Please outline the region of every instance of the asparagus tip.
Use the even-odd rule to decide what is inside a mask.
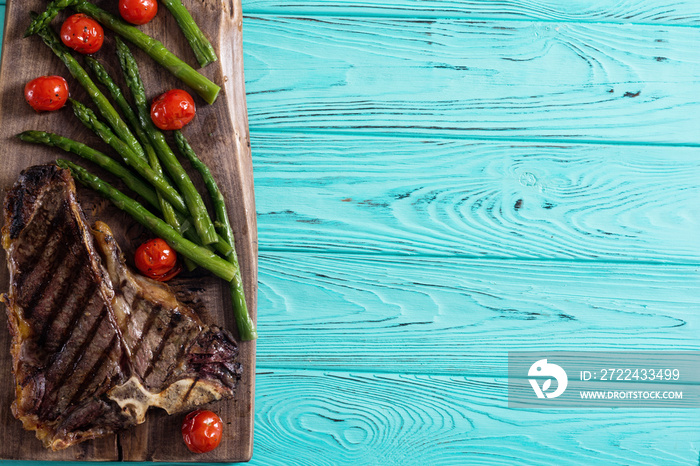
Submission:
[[[58,159],[55,160],[56,165],[57,165],[62,168],[70,170],[69,162],[67,160],[58,158],[60,159]]]

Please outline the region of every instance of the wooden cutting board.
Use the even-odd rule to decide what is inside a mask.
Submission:
[[[185,4],[216,48],[220,60],[200,71],[223,88],[214,105],[208,105],[192,91],[197,107],[197,117],[183,131],[198,154],[211,168],[225,195],[235,235],[249,309],[255,320],[257,284],[257,236],[252,173],[242,59],[242,18],[240,1],[194,0]],[[114,436],[86,442],[59,452],[45,450],[32,432],[27,432],[11,414],[10,406],[14,396],[5,311],[0,313],[0,459],[42,460],[149,461],[218,462],[247,461],[252,455],[255,358],[255,342],[240,343],[240,350],[245,370],[234,400],[213,403],[208,407],[220,415],[225,424],[224,437],[218,449],[202,455],[191,454],[182,442],[179,430],[184,414],[169,416],[161,410],[150,410],[146,423]],[[68,106],[56,112],[37,114],[23,101],[24,84],[37,76],[57,74],[67,79],[72,96],[94,108],[84,91],[38,36],[22,38],[31,10],[42,11],[47,3],[43,0],[8,0],[0,74],[0,187],[5,191],[13,185],[21,170],[31,165],[48,162],[60,157],[71,159],[119,186],[118,182],[96,167],[60,150],[20,142],[13,135],[28,129],[52,131],[82,141],[117,157],[113,152],[82,126]],[[236,332],[227,285],[222,281],[199,270],[170,283],[185,299],[195,302],[209,320]],[[128,259],[133,256],[134,247],[151,235],[123,213],[85,188],[78,187],[78,197],[89,221],[104,220],[112,227]],[[165,44],[174,53],[192,65],[197,64],[194,56],[169,12],[162,5],[156,18],[141,29]],[[187,88],[138,49],[131,47],[139,64],[149,99],[171,88]],[[121,81],[111,31],[105,31],[105,46],[94,55]],[[8,277],[5,253],[0,251],[0,292],[8,291]],[[99,5],[115,13],[116,2],[99,1]],[[52,21],[53,28],[58,29],[67,12]],[[201,189],[201,181],[189,166],[183,163]]]

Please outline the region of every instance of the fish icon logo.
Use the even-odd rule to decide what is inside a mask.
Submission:
[[[559,366],[555,364],[548,363],[546,359],[541,359],[534,363],[530,368],[528,372],[528,377],[548,377],[543,383],[541,387],[536,379],[528,379],[538,398],[555,398],[561,395],[566,389],[568,382],[568,378],[565,371]],[[556,379],[557,386],[555,391],[548,393],[547,392],[551,386],[552,378]]]

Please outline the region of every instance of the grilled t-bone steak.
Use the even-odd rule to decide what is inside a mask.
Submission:
[[[7,306],[8,326],[12,336],[11,351],[16,398],[12,406],[13,414],[48,447],[58,450],[85,440],[103,436],[144,421],[147,408],[160,407],[172,414],[205,403],[233,396],[234,388],[242,373],[237,346],[231,334],[218,327],[205,325],[192,309],[178,301],[167,286],[132,273],[128,268],[108,226],[98,221],[91,231],[76,200],[75,187],[69,172],[54,165],[43,165],[27,168],[5,198],[2,238],[7,255],[10,278],[9,292],[2,297]]]

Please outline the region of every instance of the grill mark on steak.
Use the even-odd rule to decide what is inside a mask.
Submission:
[[[73,293],[68,295],[57,315],[55,320],[51,324],[45,344],[48,352],[52,353],[58,351],[65,346],[66,343],[71,336],[71,329],[74,329],[82,315],[89,300],[96,292],[97,285],[86,276],[90,272],[81,266],[81,272],[72,287]]]
[[[121,376],[124,372],[126,367],[123,357],[123,346],[118,335],[114,335],[115,341],[109,343],[110,351],[105,351],[98,361],[95,365],[93,370],[90,375],[86,378],[86,384],[84,388],[85,393],[93,394],[98,391],[104,386],[110,383],[115,375]],[[95,375],[92,375],[93,371]]]
[[[131,353],[137,373],[142,377],[145,367],[141,368],[139,362],[150,359],[147,354],[142,353],[148,350],[146,349],[142,351],[142,347],[155,322],[158,318],[160,308],[153,309],[157,312],[144,312],[141,307],[145,300],[137,296],[132,305],[132,309],[136,309],[147,316],[141,332],[135,341],[130,342],[129,340],[126,341],[127,347],[131,347]],[[127,327],[134,324],[134,320],[133,319],[126,322]]]
[[[170,320],[167,325],[167,328],[161,337],[160,343],[159,343],[152,356],[147,367],[142,376],[143,380],[148,380],[149,375],[151,374],[161,356],[166,344],[170,338],[173,334],[174,328],[178,325],[174,320]]]
[[[227,331],[205,325],[193,310],[179,302],[167,286],[133,274],[126,266],[108,227],[99,222],[91,232],[75,198],[75,187],[69,172],[52,165],[27,168],[5,199],[3,241],[11,277],[10,291],[1,299],[6,303],[9,327],[12,338],[11,351],[17,398],[12,413],[48,447],[57,450],[143,422],[148,407],[159,407],[173,413],[233,395],[233,389],[242,372],[236,342]]]
[[[183,397],[184,401],[187,402],[195,387],[199,381],[198,377],[194,377],[189,387],[185,393]]]
[[[80,267],[74,255],[69,255],[67,264],[52,280],[47,290],[46,296],[49,303],[47,308],[43,312],[46,316],[42,323],[36,315],[37,327],[41,326],[42,330],[37,342],[38,346],[44,346],[48,344],[47,339],[50,331],[62,312],[66,312],[66,304],[70,294],[84,269]],[[54,284],[62,287],[58,290],[52,293]]]
[[[62,224],[65,219],[63,215],[54,215],[50,225],[44,225],[47,229],[42,232],[33,232],[26,235],[29,238],[34,238],[35,241],[31,243],[27,246],[23,246],[27,255],[26,257],[21,256],[18,265],[19,270],[23,270],[27,269],[31,271],[35,269],[38,261],[44,256],[47,250],[51,250],[62,241],[65,230]],[[29,277],[30,273],[21,273],[17,278],[17,282],[18,288],[23,289],[27,278]]]
[[[46,371],[47,391],[41,406],[40,412],[49,419],[54,419],[63,409],[60,405],[59,392],[64,389],[66,380],[71,376],[84,355],[88,345],[94,337],[101,323],[101,318],[104,317],[106,306],[103,305],[99,314],[97,314],[97,318],[93,318],[86,332],[82,335],[77,331],[71,331],[71,335],[67,340],[64,350],[56,354],[57,357],[52,361]],[[74,345],[69,345],[72,341]]]
[[[181,362],[185,354],[189,351],[194,340],[194,335],[192,335],[197,329],[190,328],[185,338],[189,343],[179,345],[179,348],[175,356],[166,371],[163,380],[169,380],[174,371],[181,365]],[[187,396],[183,397],[186,401]]]
[[[170,413],[232,395],[232,391],[242,374],[242,367],[238,361],[238,348],[230,333],[215,326],[207,327],[192,309],[179,302],[167,285],[132,273],[125,264],[123,256],[108,226],[98,221],[93,231],[112,285],[120,290],[115,295],[115,301],[126,303],[138,301],[136,305],[128,306],[115,305],[114,308],[124,336],[125,347],[131,348],[131,361],[136,375],[141,376],[138,382],[138,390],[162,393],[160,399],[150,399],[149,404],[161,407]],[[122,390],[115,389],[109,394],[121,405],[129,405]],[[141,325],[145,320],[150,331],[137,332],[133,327]],[[142,414],[137,403],[131,405],[137,417]],[[179,354],[179,360],[170,362],[170,358]],[[132,312],[131,318],[121,315],[125,312]],[[207,364],[197,364],[203,359]],[[236,369],[229,371],[226,366]],[[183,347],[187,349],[183,352],[179,351]],[[168,336],[168,329],[173,329]]]
[[[85,376],[68,403],[69,406],[77,403],[82,397],[91,396],[95,388],[110,374],[100,374],[101,372],[109,369],[107,365],[105,364],[110,356],[115,352],[116,345],[118,341],[118,335],[114,333],[109,343],[98,357],[96,362],[92,366],[89,372]],[[99,373],[102,377],[97,377]]]
[[[65,213],[66,206],[61,200],[63,196],[56,190],[60,187],[55,186],[47,189],[47,192],[42,194],[46,201],[41,203],[33,213],[29,212],[26,208],[24,196],[18,196],[22,200],[16,202],[14,216],[12,220],[12,228],[21,227],[11,239],[17,239],[21,232],[25,237],[36,238],[42,240],[39,242],[29,242],[21,244],[24,253],[18,257],[27,259],[29,263],[35,263],[38,259],[38,255],[42,254],[47,241],[51,239],[48,233],[61,226],[65,219],[65,215],[60,215]],[[27,218],[23,217],[32,217],[32,222]],[[39,195],[35,193],[34,198]]]
[[[68,252],[65,248],[59,248],[59,244],[64,243],[63,229],[54,233],[35,262],[29,261],[21,266],[31,268],[31,272],[22,274],[18,284],[21,290],[20,301],[23,304],[26,316],[31,318],[31,313],[38,300],[43,294],[45,284],[47,277],[53,276]]]
[[[242,368],[241,364],[235,361],[234,355],[237,354],[237,348],[226,343],[232,339],[231,335],[218,327],[213,326],[207,331],[201,333],[188,353],[189,366],[195,371],[198,377],[203,378],[213,378],[228,386],[233,387],[242,374]]]
[[[59,270],[66,270],[65,264],[61,264],[67,258],[68,254],[67,248],[62,248],[54,254],[50,261],[45,273],[37,284],[36,288],[32,293],[32,297],[26,305],[24,314],[27,319],[37,320],[41,319],[41,314],[35,317],[34,313],[37,313],[37,306],[43,298],[51,299],[52,294],[47,292],[47,288],[50,288],[51,286],[58,287],[59,285],[56,281],[60,276]],[[38,268],[42,266],[41,261],[36,267]],[[47,278],[49,281],[48,287],[46,284]],[[66,283],[63,283],[63,288],[66,288]]]
[[[80,400],[93,395],[89,393],[79,393],[80,387],[86,382],[88,374],[94,370],[97,372],[100,368],[100,366],[108,362],[107,358],[102,358],[103,353],[110,354],[113,350],[114,338],[117,334],[110,332],[111,326],[107,320],[105,310],[98,319],[97,324],[94,330],[84,342],[76,357],[73,362],[72,367],[68,375],[71,380],[65,379],[60,385],[58,391],[59,401],[57,405],[60,410],[68,408],[71,399],[77,395]]]

